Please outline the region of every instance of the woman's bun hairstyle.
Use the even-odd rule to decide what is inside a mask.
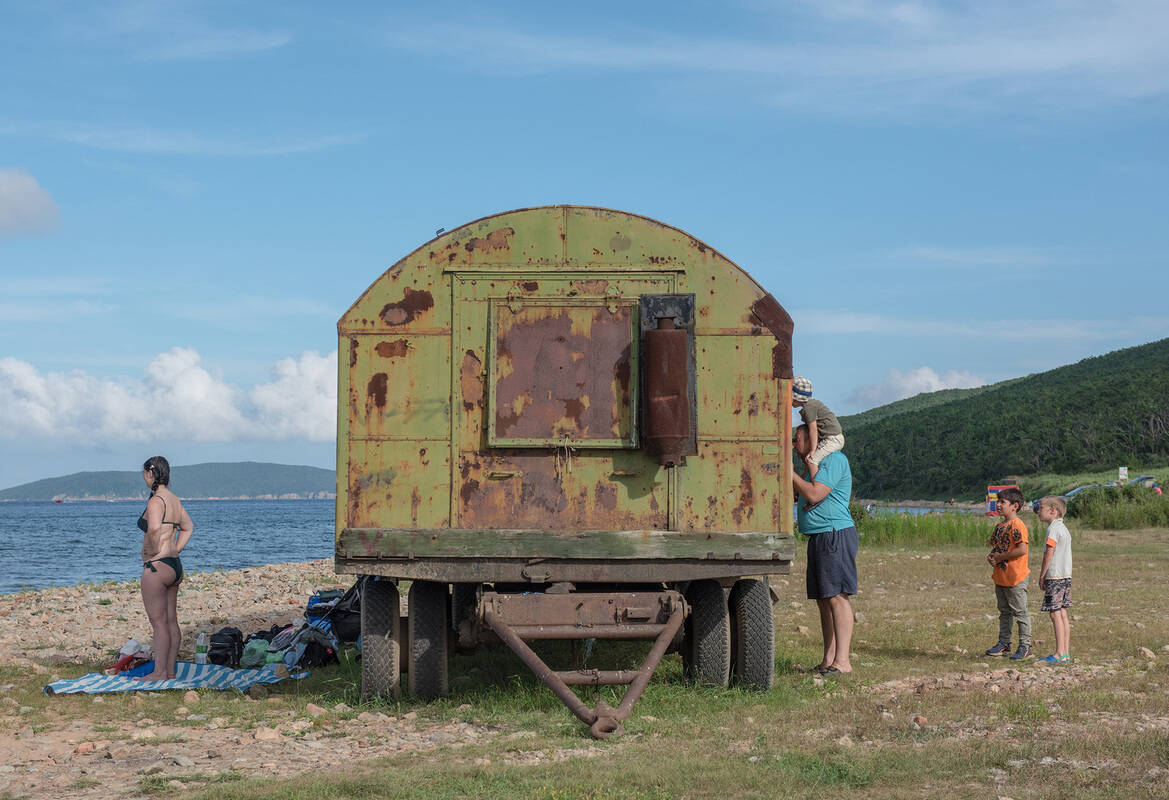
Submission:
[[[169,463],[165,457],[161,456],[155,456],[148,459],[143,466],[144,471],[152,471],[154,478],[152,486],[152,491],[157,490],[159,486],[169,486],[170,470]]]

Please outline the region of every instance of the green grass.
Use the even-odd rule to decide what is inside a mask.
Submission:
[[[824,755],[810,755],[790,753],[778,753],[762,762],[767,766],[772,766],[787,777],[803,783],[825,788],[838,787],[857,788],[870,784],[873,779],[873,771],[865,765],[859,765],[843,758],[839,755],[830,751]]]
[[[1086,489],[1070,499],[1068,515],[1093,528],[1102,529],[1126,529],[1169,526],[1169,497],[1158,495],[1149,489],[1141,486],[1126,486],[1117,488]]]
[[[985,516],[962,513],[913,514],[875,513],[858,520],[858,531],[862,546],[885,545],[952,545],[965,546],[984,545],[993,528],[993,524]]]
[[[1063,474],[1053,473],[1045,473],[1019,477],[1018,483],[1028,501],[1047,495],[1061,495],[1077,487],[1092,484],[1105,484],[1118,479],[1118,472],[1115,468],[1105,471]],[[1133,478],[1143,474],[1153,474],[1157,482],[1163,486],[1169,484],[1169,465],[1163,464],[1144,465],[1140,467],[1129,464],[1129,475]]]
[[[934,513],[918,514],[878,512],[870,514],[859,504],[850,504],[850,512],[857,525],[861,546],[942,546],[985,547],[998,519],[980,514],[938,511]],[[1046,528],[1032,512],[1026,510],[1020,515],[1028,529],[1030,544],[1036,546],[1043,542]],[[1073,529],[1073,542],[1077,535]]]
[[[451,659],[451,696],[427,704],[411,698],[362,703],[358,693],[360,665],[347,650],[341,664],[315,670],[308,679],[273,685],[270,702],[256,702],[232,693],[202,692],[197,710],[241,728],[302,716],[305,702],[330,707],[345,701],[354,711],[417,712],[419,727],[458,722],[474,723],[485,735],[475,742],[318,769],[283,778],[233,772],[138,777],[140,794],[246,800],[331,800],[351,797],[623,800],[627,798],[799,798],[843,795],[880,800],[1010,796],[1018,800],[1060,797],[1160,798],[1163,783],[1146,775],[1169,762],[1169,653],[1169,619],[1150,604],[1169,569],[1169,529],[1119,531],[1075,530],[1076,577],[1071,646],[1076,665],[1103,665],[1099,672],[1036,687],[1007,684],[996,694],[984,686],[915,686],[915,682],[1013,667],[1033,676],[1047,669],[1035,664],[979,666],[997,631],[994,596],[982,545],[994,520],[967,514],[979,531],[971,547],[961,540],[927,545],[878,545],[862,540],[853,675],[819,682],[793,668],[820,658],[816,607],[803,598],[803,548],[788,576],[776,576],[776,687],[768,693],[687,686],[677,653],[666,656],[620,738],[594,743],[581,725],[508,650],[496,646]],[[135,698],[110,695],[101,705],[81,696],[40,697],[45,678],[13,666],[0,668],[0,683],[18,684],[10,691],[58,730],[84,719],[96,727],[138,718],[171,719],[182,693]],[[614,669],[639,662],[648,644],[599,642],[586,666]],[[1033,587],[1030,606],[1037,654],[1049,652],[1053,632]],[[565,643],[540,642],[538,650],[554,668],[564,667],[572,652]],[[616,706],[624,687],[580,691],[590,705],[601,697]],[[0,735],[11,734],[28,723],[24,717],[0,720]],[[1148,646],[1159,654],[1152,667],[1135,655],[1136,646]],[[325,743],[343,730],[314,729]],[[1068,762],[1045,766],[1040,759],[1054,755]],[[198,730],[184,730],[188,743],[199,742]],[[915,729],[916,714],[929,719]],[[400,722],[385,722],[389,734]]]

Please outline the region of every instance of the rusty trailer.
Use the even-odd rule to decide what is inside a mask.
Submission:
[[[791,317],[741,269],[710,247],[676,228],[638,215],[592,207],[550,206],[496,214],[441,235],[402,259],[377,279],[339,321],[337,572],[370,575],[362,594],[363,694],[397,695],[405,671],[410,692],[427,699],[446,693],[449,649],[503,641],[601,738],[618,732],[664,654],[680,650],[688,681],[722,686],[733,680],[764,690],[772,686],[774,653],[773,597],[765,576],[789,572],[794,546],[791,494]],[[528,643],[540,639],[650,639],[654,641],[641,670],[550,669]],[[620,706],[586,706],[571,686],[628,685]],[[406,613],[400,613],[399,581],[411,581]]]

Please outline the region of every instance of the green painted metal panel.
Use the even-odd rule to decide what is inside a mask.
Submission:
[[[758,336],[697,336],[698,433],[700,438],[715,438],[741,442],[755,441],[778,442],[782,413],[778,383],[771,375],[771,338]]]
[[[347,502],[344,518],[350,526],[373,527],[443,528],[450,526],[450,476],[449,453],[444,440],[350,440],[349,447]]]
[[[680,230],[648,218],[605,209],[555,206],[509,212],[475,221],[425,243],[378,278],[339,321],[337,544],[344,528],[478,532],[479,539],[466,539],[460,557],[474,558],[491,550],[493,538],[518,527],[549,537],[580,530],[621,532],[683,529],[676,537],[694,539],[793,530],[790,503],[780,501],[790,492],[790,336],[781,335],[784,312],[752,278],[712,248]],[[698,454],[677,470],[662,470],[636,439],[636,413],[616,438],[625,449],[592,449],[537,434],[489,439],[493,384],[491,304],[526,306],[552,302],[611,305],[636,304],[640,295],[691,291],[696,297]]]
[[[776,455],[765,454],[761,442],[699,441],[699,456],[689,458],[684,469],[678,471],[677,479],[680,483],[680,529],[697,532],[716,531],[754,531],[778,526],[785,495],[790,497],[790,481],[781,482],[782,462]]]
[[[404,558],[459,558],[473,551],[479,558],[563,558],[628,560],[645,559],[697,559],[774,561],[791,560],[794,555],[794,535],[776,532],[712,533],[702,536],[659,530],[550,531],[546,530],[496,530],[488,533],[480,530],[450,529],[439,531],[350,528],[342,531],[339,551],[347,558],[378,556]]]
[[[450,435],[450,340],[446,335],[354,335],[347,337],[349,342],[348,362],[350,375],[346,395],[350,437],[359,439],[364,437],[448,440]]]

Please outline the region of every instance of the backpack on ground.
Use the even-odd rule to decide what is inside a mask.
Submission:
[[[208,650],[208,659],[209,663],[237,668],[240,664],[240,660],[243,650],[243,633],[237,628],[228,626],[211,635]]]
[[[336,590],[320,591],[311,597],[306,612],[306,618],[311,622],[322,619],[328,620],[329,626],[316,625],[334,633],[339,642],[354,643],[360,634],[360,589],[363,578],[359,578],[350,588],[343,592]]]
[[[249,640],[244,647],[240,660],[240,666],[250,668],[261,667],[266,663],[268,652],[268,641],[261,638],[255,638]]]

